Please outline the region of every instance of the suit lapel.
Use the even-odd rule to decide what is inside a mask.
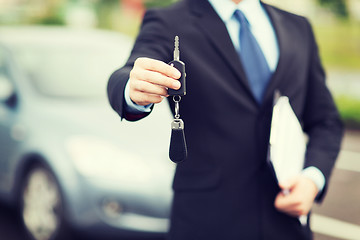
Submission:
[[[255,106],[257,104],[250,87],[239,56],[234,47],[225,25],[207,0],[189,0],[191,8],[196,18],[195,24],[207,37],[211,42],[215,49],[223,58],[228,64],[252,99]]]
[[[233,45],[225,25],[207,0],[189,0],[190,8],[197,19],[196,20],[196,24],[200,29],[210,40],[216,50],[229,65],[240,81],[240,82],[246,90],[254,105],[258,108],[259,106],[253,95],[252,91],[250,87],[240,59]],[[286,63],[289,59],[287,53],[291,52],[291,43],[288,39],[288,34],[291,29],[288,29],[286,25],[286,21],[283,20],[281,15],[272,7],[266,4],[262,3],[270,19],[276,35],[279,47],[279,61],[276,70],[270,80],[264,94],[263,103],[266,103],[268,100],[273,98],[274,91],[278,88],[281,81],[286,70]]]
[[[279,49],[279,61],[276,70],[271,78],[264,95],[263,103],[267,102],[268,99],[273,99],[273,95],[274,91],[278,88],[280,83],[283,79],[283,76],[286,71],[286,64],[289,59],[288,54],[292,48],[291,43],[288,39],[289,30],[286,26],[286,21],[283,20],[281,15],[272,7],[263,3],[264,7],[269,16],[277,38]]]

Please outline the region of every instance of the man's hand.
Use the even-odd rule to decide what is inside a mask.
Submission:
[[[151,103],[160,103],[164,98],[168,96],[167,89],[170,88],[177,90],[182,86],[178,80],[181,76],[181,74],[176,68],[172,67],[165,63],[160,61],[148,58],[138,58],[135,62],[133,68],[130,73],[130,77],[129,81],[130,87],[130,97],[132,101],[139,105],[147,105]]]
[[[304,176],[299,176],[294,178],[287,182],[279,184],[281,189],[289,192],[289,194],[284,194],[282,191],[278,194],[275,200],[275,207],[280,211],[292,216],[297,217],[308,214],[313,204],[315,198],[318,192],[318,190],[314,182],[308,178]]]

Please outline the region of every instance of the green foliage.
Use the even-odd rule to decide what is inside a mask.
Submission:
[[[117,0],[107,0],[105,1],[97,1],[94,8],[96,12],[97,16],[98,23],[100,28],[108,29],[112,29],[116,28],[112,25],[117,23],[114,19],[114,15],[121,15],[119,1]]]
[[[329,24],[322,24],[324,23],[315,24],[314,27],[315,34],[318,42],[321,57],[324,64],[327,68],[345,69],[360,70],[360,66],[359,62],[360,56],[360,23],[344,21],[340,21]]]
[[[146,8],[159,7],[164,7],[169,5],[177,1],[175,0],[145,0],[144,3]]]
[[[346,18],[349,16],[349,12],[348,12],[346,0],[317,0],[322,6],[326,7],[331,10],[334,14],[340,18]]]
[[[360,101],[359,99],[355,99],[347,96],[337,96],[336,98],[335,96],[335,101],[338,108],[341,116],[345,123],[347,127],[353,127],[360,128]]]
[[[53,15],[52,16],[48,16],[40,19],[38,20],[37,20],[36,24],[51,25],[65,25],[64,18],[62,16],[56,15],[58,16]]]

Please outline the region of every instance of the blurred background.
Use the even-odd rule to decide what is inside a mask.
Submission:
[[[122,122],[117,130],[109,130],[120,122],[105,101],[105,85],[111,72],[122,65],[127,57],[137,33],[146,8],[166,6],[177,0],[0,0],[0,145],[0,233],[1,239],[10,240],[24,239],[29,236],[38,240],[48,240],[62,231],[67,232],[61,239],[81,239],[90,227],[98,239],[110,238],[161,239],[168,225],[167,218],[171,196],[170,181],[174,165],[163,166],[161,162],[169,162],[163,154],[167,149],[160,149],[145,156],[140,156],[134,147],[138,143],[130,137],[133,131],[146,131],[148,135],[157,134],[162,145],[167,146],[169,132],[163,130],[162,125],[170,122],[170,114],[165,105],[156,109],[156,113],[138,126]],[[328,77],[326,82],[333,94],[346,128],[342,149],[334,171],[327,197],[323,203],[314,207],[311,222],[317,240],[349,239],[360,240],[360,45],[360,0],[263,0],[278,7],[309,18],[313,26],[318,43],[321,57]],[[105,152],[108,159],[96,160],[98,164],[88,167],[86,161]],[[55,215],[35,205],[38,200],[57,210]],[[41,223],[32,213],[42,211],[48,223]],[[127,177],[127,182],[110,168],[115,165],[123,170],[122,174]],[[147,165],[148,158],[160,159],[156,169]],[[84,78],[90,86],[86,91],[77,92]],[[122,166],[110,159],[124,159]],[[134,174],[145,164],[147,168],[141,169],[142,176]],[[85,127],[83,123],[90,115],[92,120]],[[33,196],[47,196],[46,202]],[[145,177],[150,172],[160,178]],[[36,122],[47,123],[37,127]],[[39,129],[47,134],[38,135]],[[125,142],[121,135],[131,140]],[[94,125],[99,126],[97,131],[93,130]],[[99,108],[88,110],[98,104]],[[76,233],[68,229],[77,228]],[[85,219],[80,219],[78,215],[83,215]],[[60,166],[56,161],[64,162]],[[124,149],[119,152],[116,148]]]

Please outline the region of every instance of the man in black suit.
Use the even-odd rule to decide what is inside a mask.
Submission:
[[[321,65],[315,40],[309,23],[305,18],[291,14],[255,0],[183,0],[167,8],[147,11],[141,29],[130,57],[125,66],[112,74],[108,86],[110,104],[121,117],[131,121],[138,120],[150,114],[154,103],[158,103],[167,97],[167,88],[179,89],[180,72],[166,64],[172,60],[174,36],[179,35],[181,43],[181,60],[185,62],[187,75],[187,94],[181,102],[181,116],[184,121],[188,147],[188,159],[177,166],[173,184],[174,193],[169,240],[192,240],[311,239],[312,235],[308,223],[302,226],[297,217],[309,213],[314,200],[321,201],[325,194],[329,177],[338,153],[343,129],[339,116],[330,93],[325,84],[325,75]],[[275,89],[288,96],[295,113],[309,137],[304,170],[298,177],[278,184],[267,161],[267,155],[273,100]],[[289,195],[282,194],[281,189],[291,190]],[[169,100],[172,111],[173,103]]]

